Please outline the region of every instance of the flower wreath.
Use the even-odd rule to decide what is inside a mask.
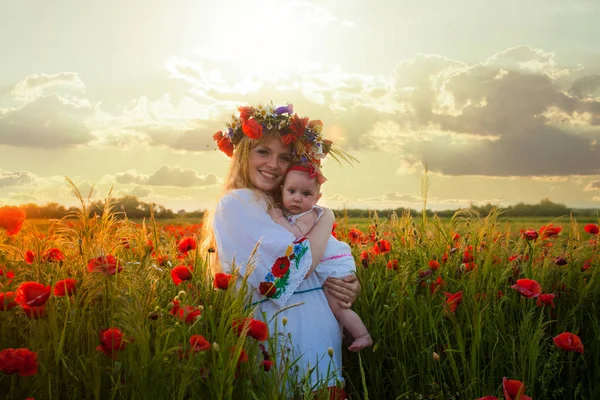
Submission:
[[[264,130],[278,129],[284,145],[293,144],[293,161],[303,163],[310,162],[317,166],[321,165],[321,160],[330,154],[336,159],[341,158],[348,161],[354,158],[333,147],[333,142],[323,138],[322,133],[323,122],[319,120],[310,120],[306,117],[301,118],[293,112],[293,105],[289,104],[285,106],[276,107],[271,104],[264,106],[260,104],[256,106],[242,106],[238,107],[239,116],[232,115],[231,121],[226,124],[227,129],[216,132],[213,136],[218,148],[228,156],[232,156],[235,149],[244,136],[254,139],[261,139]]]

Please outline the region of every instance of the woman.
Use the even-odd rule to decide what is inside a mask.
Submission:
[[[280,187],[288,167],[295,161],[309,161],[317,164],[329,153],[340,155],[321,135],[322,123],[298,117],[290,105],[282,107],[239,107],[240,116],[233,118],[225,132],[218,132],[213,136],[219,148],[233,159],[225,183],[225,190],[210,220],[204,223],[208,230],[206,240],[216,246],[221,269],[229,274],[238,269],[238,288],[246,277],[252,304],[257,306],[255,317],[263,319],[269,324],[270,334],[278,339],[278,358],[287,356],[290,363],[296,361],[298,377],[305,377],[305,382],[314,388],[326,381],[331,388],[343,379],[341,373],[341,328],[331,311],[316,274],[312,274],[322,258],[331,232],[334,219],[332,211],[326,208],[322,218],[304,238],[297,241],[291,233],[273,221],[267,212],[272,206],[280,201],[281,192]],[[330,279],[324,285],[338,300],[342,307],[349,308],[361,289],[356,277],[352,276],[344,280]]]

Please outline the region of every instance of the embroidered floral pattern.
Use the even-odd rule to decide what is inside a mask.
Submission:
[[[276,259],[272,267],[270,272],[265,275],[263,282],[260,282],[258,290],[261,294],[269,298],[279,299],[288,289],[290,276],[300,270],[300,263],[309,248],[308,243],[305,238],[301,238],[292,245],[288,246],[286,250],[285,255]]]

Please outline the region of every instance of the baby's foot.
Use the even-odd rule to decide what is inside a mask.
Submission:
[[[373,345],[373,341],[370,335],[367,332],[367,334],[359,337],[355,339],[351,345],[347,348],[351,351],[357,352],[363,349],[364,348],[369,347]]]

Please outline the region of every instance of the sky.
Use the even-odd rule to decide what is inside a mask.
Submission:
[[[56,202],[68,206],[78,204],[66,179],[73,181],[84,196],[94,200],[129,195],[173,209],[190,211],[212,208],[221,193],[229,159],[216,148],[211,135],[223,127],[240,105],[292,103],[297,114],[324,121],[324,135],[360,161],[350,166],[326,159],[322,169],[328,180],[323,186],[320,204],[334,208],[380,209],[406,207],[421,209],[425,195],[428,209],[453,209],[489,203],[506,206],[521,202],[536,203],[545,198],[577,208],[600,208],[600,3],[596,0],[423,0],[419,2],[404,0],[221,0],[217,2],[197,0],[60,1],[3,1],[0,9],[0,205]]]

